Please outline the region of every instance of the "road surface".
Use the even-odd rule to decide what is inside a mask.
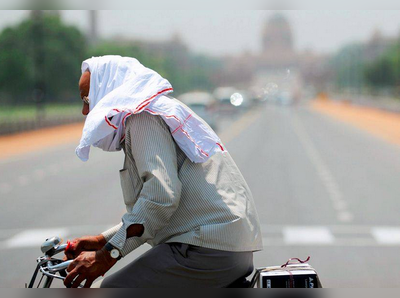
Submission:
[[[358,128],[312,110],[308,106],[284,107],[269,105],[232,118],[227,116],[222,120],[220,135],[245,177],[254,195],[263,230],[264,250],[255,254],[255,266],[281,265],[292,257],[305,258],[310,255],[312,265],[318,270],[324,287],[398,287],[400,283],[400,202],[400,147],[386,142]],[[123,161],[123,153],[104,153],[97,149],[92,149],[90,161],[83,163],[74,154],[75,142],[11,158],[0,160],[0,287],[23,287],[32,275],[41,242],[47,237],[57,235],[70,239],[83,235],[97,234],[119,222],[124,209],[118,174]],[[146,244],[122,260],[113,269],[113,273],[149,248]],[[53,286],[62,286],[59,281]]]

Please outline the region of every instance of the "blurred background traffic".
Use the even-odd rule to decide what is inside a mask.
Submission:
[[[79,120],[76,80],[79,75],[81,61],[88,57],[109,54],[135,57],[146,66],[154,69],[170,80],[174,87],[176,96],[212,106],[214,101],[218,109],[209,107],[212,111],[233,112],[266,102],[287,105],[296,104],[302,99],[310,99],[322,94],[357,102],[362,100],[371,105],[398,108],[390,100],[399,96],[399,30],[395,21],[397,13],[393,12],[335,12],[323,23],[324,12],[293,12],[279,13],[257,11],[241,13],[236,12],[219,14],[196,13],[192,22],[180,11],[170,16],[158,12],[160,19],[152,13],[136,12],[86,11],[3,11],[0,23],[2,30],[0,37],[0,102],[2,106],[0,117],[1,134]],[[209,17],[217,27],[213,37],[212,25],[206,23]],[[195,30],[196,35],[205,35],[198,39],[192,37],[189,30]],[[156,25],[141,22],[147,18]],[[300,36],[303,40],[298,40],[296,33],[302,29]],[[361,22],[360,26],[368,25],[364,28],[357,28],[357,22]],[[313,29],[315,36],[305,36],[309,31],[312,35]],[[313,24],[327,28],[313,28]],[[340,27],[348,31],[342,33]],[[228,31],[224,40],[224,30]],[[192,98],[190,92],[196,92]]]
[[[27,282],[33,270],[41,241],[54,234],[67,238],[100,232],[118,222],[123,212],[123,200],[113,194],[121,192],[117,175],[123,156],[94,150],[91,161],[82,164],[74,154],[84,120],[78,86],[81,62],[89,57],[110,54],[134,57],[169,80],[174,88],[174,95],[209,123],[220,136],[242,171],[253,192],[262,224],[265,250],[255,255],[256,267],[281,264],[291,257],[312,257],[311,263],[320,273],[322,282],[331,287],[399,286],[400,274],[398,252],[400,245],[400,76],[400,11],[88,11],[0,11],[0,203],[0,267],[14,266],[15,270],[0,276],[0,287],[18,287]],[[131,259],[149,248],[145,247],[133,253]],[[121,206],[118,210],[111,209],[118,200]],[[119,265],[129,262],[127,257]]]

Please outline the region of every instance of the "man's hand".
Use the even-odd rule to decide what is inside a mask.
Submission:
[[[64,285],[68,288],[76,288],[85,280],[86,280],[84,288],[89,288],[96,279],[100,276],[104,275],[110,268],[114,266],[117,261],[116,259],[111,258],[110,254],[104,249],[93,252],[83,252],[71,263],[67,269],[69,273],[64,281]]]
[[[103,235],[99,235],[97,236],[88,236],[75,239],[71,242],[71,244],[65,252],[65,254],[64,261],[69,260],[77,258],[82,252],[87,251],[94,251],[101,250],[107,242]]]

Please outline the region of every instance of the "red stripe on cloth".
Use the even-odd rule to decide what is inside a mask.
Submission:
[[[138,113],[151,103],[151,102],[152,101],[148,102],[139,109],[136,109],[134,112],[134,114]]]
[[[116,130],[119,129],[111,123],[108,119],[106,115],[105,117],[105,120],[108,125],[112,127]]]
[[[188,114],[190,115],[184,120],[184,125],[192,116],[192,114]]]
[[[182,125],[179,125],[171,134],[173,135],[179,130],[182,128]]]
[[[182,124],[173,131],[172,134],[174,134],[185,125],[185,124],[192,116],[192,114],[190,114],[184,121],[184,123]]]
[[[135,112],[140,110],[142,109],[149,104],[149,100],[150,101],[156,97],[157,96],[165,92],[169,91],[173,91],[173,88],[169,88],[162,90],[157,93],[144,101],[140,104],[137,107]],[[145,105],[145,106],[142,105],[146,104]]]
[[[147,108],[144,110],[154,115],[159,115],[159,114]]]
[[[125,126],[126,118],[131,115],[132,115],[132,113],[128,113],[123,117],[122,122],[124,128]]]
[[[196,143],[191,137],[188,132],[183,129],[184,124],[192,117],[192,114],[190,114],[184,121],[184,123],[183,123],[176,128],[171,134],[173,135],[175,133],[179,130],[181,130],[186,136],[195,146],[204,156],[209,157],[209,155],[198,145]],[[176,116],[172,115],[164,115],[161,113],[157,113],[166,117],[172,117],[176,119],[177,121],[181,123],[181,121]],[[156,113],[148,109],[145,109],[154,113]]]
[[[157,115],[161,115],[167,118],[173,118],[179,122],[179,123],[181,122],[179,118],[174,115],[167,115],[160,112],[156,112],[151,110],[148,108],[144,109],[152,114]]]
[[[223,147],[220,143],[216,143],[220,148],[222,151],[225,151]]]
[[[193,142],[195,146],[204,156],[209,157],[209,156],[206,152],[202,150],[200,146],[199,147],[186,131],[182,128],[181,127],[181,131],[189,138],[189,140]]]
[[[183,129],[184,124],[192,117],[191,113],[184,121],[182,124],[180,120],[177,116],[173,115],[167,115],[160,112],[155,112],[148,108],[146,108],[151,102],[151,100],[162,93],[173,90],[172,88],[168,88],[161,91],[146,100],[139,105],[135,110],[135,111],[129,113],[125,115],[122,121],[123,126],[125,127],[125,121],[128,116],[134,114],[138,113],[139,111],[144,109],[148,112],[155,115],[161,115],[167,118],[172,118],[179,122],[181,124],[172,133],[173,135],[176,131],[180,130],[184,133],[187,138],[191,141],[200,152],[202,154],[207,157],[209,157],[209,154],[208,154],[198,145],[195,142],[191,137],[188,132]],[[112,123],[111,124],[106,116],[105,118],[106,122],[115,129],[118,129]],[[125,135],[124,134],[122,138],[121,139],[121,143],[125,137]],[[221,150],[223,150],[222,145],[218,144],[221,148]],[[122,111],[118,111],[117,109],[113,109],[119,112],[124,112]]]
[[[189,133],[183,129],[183,125],[192,117],[192,114],[190,114],[184,121],[184,123],[178,126],[171,134],[174,134],[176,131],[181,130],[186,136],[189,140],[193,142],[195,146],[204,156],[209,157],[209,156],[201,147],[196,144],[194,140],[190,137]],[[155,112],[147,108],[144,110],[147,111],[151,113],[151,114],[160,115],[161,115],[168,118],[174,118],[179,122],[181,123],[180,119],[178,118],[174,115],[166,115],[162,113],[158,112]]]
[[[174,115],[163,115],[167,118],[173,118],[180,123],[180,119],[178,118]]]
[[[173,88],[168,88],[160,91],[156,94],[147,99],[140,104],[138,106],[134,112],[135,113],[136,113],[143,109],[148,105],[149,105],[152,99],[161,94],[168,91],[173,91]],[[116,130],[119,128],[117,127],[110,122],[107,116],[105,116],[105,120],[108,125],[112,127]],[[133,113],[128,113],[123,119],[123,121],[122,121],[125,128],[125,124],[124,120],[125,120],[127,116],[131,115]],[[124,110],[114,109],[112,110],[115,111],[119,113],[122,112],[124,112]]]

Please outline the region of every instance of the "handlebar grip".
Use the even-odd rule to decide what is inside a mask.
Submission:
[[[67,244],[62,244],[64,245],[60,245],[55,251],[56,251],[56,254],[66,250],[67,248]]]
[[[70,260],[56,265],[48,265],[48,267],[47,267],[50,272],[54,273],[59,271],[66,270],[68,267],[73,261],[74,260]]]

